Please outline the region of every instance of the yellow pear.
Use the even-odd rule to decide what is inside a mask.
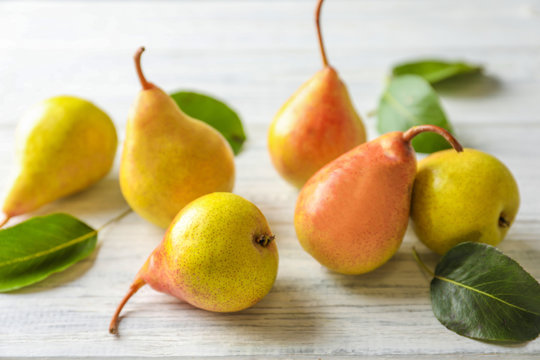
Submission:
[[[136,276],[128,292],[116,310],[109,328],[111,333],[117,333],[120,312],[125,304],[138,289],[147,284],[157,291],[164,292],[183,300],[198,308],[216,312],[236,312],[252,306],[261,300],[271,289],[277,276],[278,266],[278,249],[265,217],[255,205],[239,196],[231,193],[212,193],[199,198],[184,207],[170,225],[160,245],[154,250]]]
[[[144,48],[140,48],[135,55],[135,65],[143,89],[138,95],[130,111],[120,168],[120,183],[123,195],[134,211],[147,220],[163,228],[167,227],[176,215],[186,204],[203,195],[218,191],[227,192],[232,191],[234,183],[234,156],[229,144],[220,133],[208,125],[185,114],[168,94],[145,79],[141,69],[140,58]]]
[[[268,131],[268,147],[273,165],[283,178],[293,185],[299,188],[317,171],[328,163],[366,140],[365,130],[361,119],[355,110],[345,85],[334,68],[328,64],[320,30],[319,18],[323,0],[319,0],[316,11],[316,23],[320,48],[323,64],[323,68],[299,88],[281,108],[275,116]]]
[[[460,153],[450,150],[437,152],[420,161],[414,185],[411,206],[411,214],[413,227],[419,239],[432,250],[442,255],[459,243],[467,241],[481,242],[495,246],[502,241],[513,222],[518,211],[520,200],[517,183],[508,168],[495,157],[477,150],[468,148]]]
[[[17,128],[16,141],[19,169],[2,207],[6,218],[4,222],[11,217],[32,211],[49,202],[84,189],[99,180],[108,173],[113,163],[117,145],[117,137],[114,125],[109,117],[95,105],[85,100],[70,96],[59,96],[42,101],[31,108],[23,117]]]

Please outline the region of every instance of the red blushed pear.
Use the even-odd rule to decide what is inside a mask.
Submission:
[[[461,145],[444,129],[431,125],[420,125],[412,128],[405,132],[392,132],[354,148],[318,171],[303,187],[297,200],[294,223],[298,238],[303,248],[323,265],[334,271],[345,274],[361,274],[374,270],[390,259],[398,249],[404,236],[408,223],[412,189],[416,173],[416,160],[414,151],[410,143],[413,137],[422,132],[429,131],[442,135],[459,152],[463,151]]]
[[[278,266],[278,250],[269,226],[264,216],[255,205],[239,196],[231,193],[213,193],[201,197],[188,204],[176,217],[167,231],[161,244],[156,248],[138,273],[129,290],[115,312],[109,328],[110,333],[117,333],[120,312],[130,297],[146,284],[158,291],[169,294],[185,301],[198,308],[216,312],[236,312],[252,306],[262,299],[271,289],[276,278]]]
[[[319,0],[316,11],[316,24],[323,65],[323,69],[316,73],[312,78],[302,85],[282,107],[275,116],[268,132],[268,146],[271,159],[275,167],[282,177],[293,185],[300,188],[314,173],[326,164],[366,140],[366,136],[364,126],[352,103],[345,85],[339,77],[335,69],[328,64],[321,33],[319,18],[323,0]]]

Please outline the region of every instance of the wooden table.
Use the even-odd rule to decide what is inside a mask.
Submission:
[[[175,1],[172,2],[84,1],[0,2],[0,185],[7,186],[9,171],[14,168],[13,133],[18,119],[31,104],[57,94],[72,94],[93,100],[113,117],[123,138],[127,110],[139,88],[132,64],[132,54],[139,45],[147,45],[143,63],[148,78],[168,90],[194,89],[219,96],[237,109],[246,124],[249,138],[243,153],[237,157],[238,180],[234,191],[257,204],[267,217],[277,237],[280,255],[279,275],[273,291],[255,307],[236,314],[216,314],[199,310],[145,287],[126,306],[118,338],[107,333],[110,316],[140,266],[164,233],[133,214],[100,233],[99,248],[90,258],[34,286],[0,296],[0,356],[17,358],[32,357],[183,357],[220,358],[238,355],[254,359],[303,357],[328,359],[355,356],[410,359],[439,358],[477,358],[481,354],[490,354],[492,358],[532,358],[540,353],[540,339],[515,347],[495,346],[458,336],[441,325],[432,314],[428,289],[429,279],[418,269],[410,252],[413,245],[431,266],[438,260],[408,231],[400,250],[388,264],[364,276],[344,276],[327,271],[299,248],[292,222],[296,191],[278,177],[267,156],[265,134],[273,114],[296,88],[320,68],[312,16],[315,1]],[[443,104],[460,140],[466,145],[492,153],[507,164],[519,182],[522,199],[519,215],[501,249],[522,264],[535,278],[540,278],[540,6],[540,0],[437,0],[328,0],[323,13],[323,29],[330,59],[348,85],[353,99],[362,115],[375,108],[391,64],[406,59],[425,56],[467,60],[485,65],[487,78],[460,89],[451,86],[441,89]],[[126,208],[117,181],[118,166],[101,182],[86,191],[42,208],[34,215],[63,211],[98,226]],[[376,137],[375,120],[364,116],[371,138]]]

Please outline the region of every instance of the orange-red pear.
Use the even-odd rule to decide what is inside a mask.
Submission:
[[[366,140],[365,130],[361,119],[354,108],[345,85],[339,77],[335,69],[328,64],[322,39],[319,22],[320,12],[323,0],[319,0],[316,11],[316,22],[320,47],[323,63],[323,69],[317,72],[312,78],[302,85],[282,107],[275,116],[268,131],[268,148],[274,166],[283,178],[295,186],[300,187],[318,170],[326,164]]]
[[[425,131],[433,131],[445,137],[458,152],[462,150],[461,145],[444,129],[431,125],[420,125],[412,128],[405,132],[392,132],[357,147],[344,154],[318,171],[302,188],[297,201],[294,220],[296,232],[302,247],[323,265],[334,271],[345,274],[361,274],[374,270],[391,258],[400,246],[408,224],[412,188],[416,173],[416,161],[415,154],[410,142],[414,136]]]

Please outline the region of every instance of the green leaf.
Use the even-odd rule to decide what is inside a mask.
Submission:
[[[456,246],[446,253],[436,267],[435,276],[431,283],[431,298],[433,311],[438,320],[449,329],[461,335],[480,340],[498,342],[523,342],[536,338],[540,331],[540,284],[516,262],[502,253],[494,247],[482,243],[466,242]]]
[[[242,123],[237,113],[224,103],[209,96],[193,92],[179,91],[170,95],[182,110],[188,115],[204,122],[208,124],[217,130],[224,136],[231,146],[236,156],[239,153],[246,138]]]
[[[441,106],[438,96],[429,84],[422,77],[415,75],[403,75],[391,79],[379,102],[377,115],[378,121],[377,126],[378,132],[382,134],[393,131],[405,131],[413,126],[425,124],[432,124],[446,129],[452,133],[452,129]],[[433,133],[421,133],[412,140],[412,145],[417,152],[428,153],[450,148],[448,142],[438,135]]]
[[[433,84],[455,77],[462,75],[475,74],[482,71],[482,67],[477,65],[461,62],[449,62],[438,60],[418,60],[418,61],[403,63],[395,66],[392,71],[393,76],[398,76],[407,74],[420,76],[430,83]]]
[[[62,271],[91,254],[97,243],[97,231],[70,215],[59,213],[41,217],[35,217],[9,228],[0,230],[0,292],[11,291],[41,281],[53,273]]]

